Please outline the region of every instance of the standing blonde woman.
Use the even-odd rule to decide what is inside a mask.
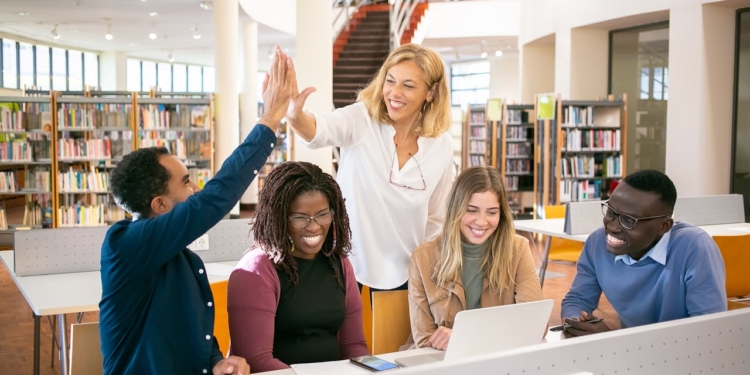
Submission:
[[[351,220],[352,246],[351,260],[357,280],[373,289],[406,289],[409,259],[412,250],[425,241],[437,236],[443,222],[445,201],[453,179],[452,139],[447,132],[450,125],[450,102],[443,61],[437,53],[415,44],[407,44],[399,47],[390,54],[370,84],[359,93],[357,102],[329,113],[314,113],[303,110],[306,99],[315,89],[307,88],[300,93],[295,86],[286,119],[293,130],[305,140],[310,148],[333,146],[341,147],[341,158],[337,179],[342,191]],[[288,59],[291,69],[294,64]]]
[[[501,176],[497,169],[490,167],[473,167],[465,170],[458,176],[450,193],[445,224],[439,237],[420,246],[412,253],[409,273],[409,300],[412,337],[417,347],[432,347],[443,350],[447,347],[456,314],[460,311],[465,310],[541,300],[543,296],[527,239],[515,234],[512,214],[509,207]]]

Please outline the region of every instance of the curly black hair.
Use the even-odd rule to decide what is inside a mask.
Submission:
[[[168,183],[171,176],[169,172],[159,161],[162,156],[169,155],[169,151],[164,147],[151,147],[137,150],[124,156],[110,175],[110,183],[113,195],[117,204],[136,218],[147,218],[152,215],[151,202],[155,196],[167,193]]]
[[[292,246],[288,233],[290,205],[295,198],[304,193],[318,191],[327,198],[330,209],[334,212],[332,224],[327,234],[321,250],[328,258],[340,288],[345,289],[336,261],[340,263],[340,258],[349,254],[351,250],[351,236],[348,217],[343,196],[335,179],[315,165],[307,162],[286,162],[272,170],[268,175],[260,193],[255,215],[254,236],[256,246],[262,248],[278,269],[284,270],[294,284],[298,283],[298,265],[291,253]]]
[[[641,191],[654,193],[659,196],[661,202],[667,206],[673,212],[677,197],[677,192],[675,186],[670,178],[665,174],[659,171],[647,169],[638,171],[628,175],[624,178],[623,182],[632,187]]]

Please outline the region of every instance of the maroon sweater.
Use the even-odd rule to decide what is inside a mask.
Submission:
[[[255,248],[242,258],[229,278],[227,299],[231,342],[230,354],[245,358],[254,373],[289,368],[289,365],[273,357],[274,329],[277,308],[281,297],[281,287],[277,270],[262,249]],[[364,337],[362,325],[362,304],[357,284],[350,261],[346,258],[342,258],[341,267],[346,289],[345,298],[346,313],[338,334],[341,360],[369,354]]]

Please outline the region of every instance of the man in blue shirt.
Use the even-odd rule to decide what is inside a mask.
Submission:
[[[713,239],[702,229],[683,222],[674,223],[672,216],[677,197],[677,193],[673,183],[665,174],[652,170],[642,170],[629,175],[618,185],[607,202],[602,203],[604,227],[589,235],[577,265],[577,273],[570,290],[562,300],[562,317],[569,326],[564,332],[569,336],[578,336],[610,330],[602,321],[594,322],[592,313],[598,306],[601,293],[605,294],[620,317],[621,329],[728,310],[725,288],[725,269],[723,259]]]
[[[133,221],[122,220],[110,228],[102,245],[101,272],[103,295],[100,304],[100,333],[105,375],[138,374],[249,374],[250,370],[244,358],[231,356],[224,359],[213,333],[215,311],[212,294],[202,260],[186,247],[220,221],[233,208],[266,161],[276,142],[275,132],[287,109],[292,90],[292,70],[287,70],[288,62],[277,53],[270,72],[264,83],[263,97],[266,110],[260,122],[224,163],[216,176],[207,183],[202,191],[189,178],[188,171],[182,162],[163,148],[140,149],[124,157],[111,174],[111,183],[114,197],[119,205],[132,214]]]

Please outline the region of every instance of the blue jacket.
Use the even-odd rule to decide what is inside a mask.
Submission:
[[[207,183],[202,191],[175,206],[170,212],[152,218],[118,222],[109,229],[102,246],[101,263],[102,297],[100,304],[100,328],[101,348],[104,360],[104,374],[210,374],[214,365],[224,358],[213,335],[214,315],[213,299],[203,261],[186,247],[220,221],[235,205],[266,161],[276,141],[275,133],[265,126],[258,125],[224,163],[216,176]]]

